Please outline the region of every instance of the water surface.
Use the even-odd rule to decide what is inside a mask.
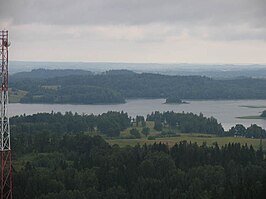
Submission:
[[[16,103],[10,104],[9,109],[9,115],[11,116],[24,114],[28,115],[40,112],[63,112],[69,111],[76,112],[80,114],[84,113],[87,114],[100,114],[109,111],[122,111],[127,112],[130,116],[134,117],[137,115],[141,115],[145,116],[150,113],[154,111],[159,111],[161,112],[166,111],[185,112],[202,113],[208,117],[212,116],[216,118],[223,126],[226,130],[236,124],[242,124],[245,126],[250,126],[250,124],[256,124],[266,129],[266,120],[260,119],[249,119],[251,120],[243,119],[239,119],[235,117],[243,116],[258,115],[266,108],[256,108],[240,107],[243,106],[266,106],[266,100],[225,100],[191,101],[187,100],[188,104],[181,104],[177,105],[173,104],[164,104],[165,99],[137,99],[135,100],[127,100],[126,104],[106,105],[82,105],[60,104],[24,104]]]

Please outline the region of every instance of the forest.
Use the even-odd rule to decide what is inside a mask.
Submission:
[[[266,79],[242,78],[223,80],[212,79],[202,76],[175,76],[146,73],[135,73],[127,70],[109,71],[99,74],[86,73],[80,74],[83,71],[76,71],[72,76],[70,72],[62,70],[62,75],[58,70],[53,73],[53,70],[35,70],[29,74],[25,73],[14,74],[10,78],[10,84],[13,94],[18,95],[19,91],[26,91],[25,95],[21,96],[19,102],[24,103],[68,103],[79,104],[124,103],[125,99],[134,98],[167,98],[173,96],[179,97],[181,99],[266,99]]]
[[[130,118],[126,112],[119,112],[111,111],[98,115],[85,115],[87,114],[80,115],[76,113],[68,112],[63,114],[59,112],[45,113],[39,113],[31,115],[24,115],[11,117],[10,121],[12,132],[16,137],[13,143],[18,146],[27,146],[35,148],[43,147],[37,142],[41,134],[43,141],[49,142],[49,134],[57,135],[55,138],[59,137],[64,134],[74,134],[87,132],[90,135],[100,135],[108,137],[122,138],[120,133],[125,130],[130,129],[130,136],[126,138],[139,138],[142,136],[148,138],[150,131],[154,129],[156,137],[170,136],[178,136],[179,133],[189,134],[194,133],[214,135],[223,137],[226,136],[240,136],[250,138],[266,138],[266,131],[260,127],[254,124],[246,128],[240,124],[232,127],[229,131],[225,131],[220,123],[213,117],[208,118],[199,113],[199,115],[191,113],[177,113],[170,111],[164,112],[162,113],[157,111],[147,115],[147,117],[139,116],[135,118]],[[23,138],[29,136],[32,143],[30,146]],[[151,130],[145,123],[152,122],[153,125]],[[141,131],[135,129],[136,127],[141,128]],[[35,136],[37,131],[39,136],[35,137]]]
[[[121,132],[130,127],[131,136],[148,135],[151,130],[145,124],[152,121],[155,127],[165,136],[165,130],[172,131],[181,131],[185,133],[196,132],[203,132],[207,134],[216,134],[222,136],[234,136],[233,132],[238,132],[239,126],[234,127],[229,132],[225,131],[215,118],[206,118],[202,114],[198,115],[192,113],[156,112],[151,113],[145,119],[142,115],[135,118],[130,118],[126,112],[109,112],[98,115],[80,115],[72,112],[60,113],[52,112],[17,116],[10,118],[12,133],[14,198],[35,199],[87,199],[91,198],[98,199],[174,199],[178,198],[185,199],[203,198],[210,199],[214,198],[257,199],[264,198],[266,193],[266,164],[265,153],[261,147],[257,150],[249,145],[242,145],[238,143],[230,143],[220,146],[215,142],[209,147],[205,143],[201,145],[184,140],[172,146],[161,143],[148,144],[122,147],[108,144],[104,138],[109,137],[119,137]],[[144,128],[141,132],[136,131],[137,126]],[[245,134],[249,135],[248,127]]]
[[[20,155],[16,153],[18,149],[14,146],[15,156],[14,162],[16,163],[13,174],[14,184],[14,198],[35,199],[128,199],[177,199],[211,198],[261,199],[265,198],[266,190],[266,162],[262,151],[235,143],[230,143],[221,147],[216,144],[210,147],[189,143],[185,141],[178,143],[171,148],[165,144],[156,144],[122,148],[117,145],[110,146],[99,136],[92,137],[85,134],[79,133],[75,135],[66,134],[51,145],[44,144],[41,152],[35,149],[30,150]],[[40,138],[40,142],[45,141]]]

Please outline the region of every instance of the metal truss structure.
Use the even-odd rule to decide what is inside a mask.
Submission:
[[[11,151],[10,134],[10,130],[8,112],[8,49],[10,45],[8,38],[8,31],[3,29],[0,33],[0,50],[1,72],[1,99],[0,97],[1,103],[1,119],[0,117],[1,127],[0,149],[1,157],[1,176],[0,183],[1,199],[12,199],[12,166]]]

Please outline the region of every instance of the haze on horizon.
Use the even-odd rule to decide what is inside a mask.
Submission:
[[[171,0],[167,1],[163,0],[88,0],[78,0],[74,1],[66,0],[8,0],[10,1],[0,0],[0,28],[9,30],[11,43],[10,60],[39,61],[104,62],[161,63],[244,63],[266,64],[266,0],[201,0],[183,0],[179,1]]]

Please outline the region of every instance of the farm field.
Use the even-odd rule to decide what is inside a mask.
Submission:
[[[209,146],[213,145],[216,141],[217,142],[219,146],[223,146],[229,143],[239,143],[243,145],[247,144],[248,146],[252,145],[257,150],[260,146],[260,139],[247,138],[243,137],[220,137],[215,135],[207,134],[191,133],[193,134],[182,133],[177,129],[171,129],[171,130],[176,132],[178,136],[174,137],[161,137],[163,138],[157,137],[161,133],[153,129],[154,123],[155,122],[151,122],[147,121],[146,126],[151,129],[150,130],[149,136],[145,137],[142,133],[141,138],[137,139],[129,139],[130,131],[133,128],[135,128],[141,132],[142,127],[138,127],[134,126],[125,130],[125,131],[121,132],[120,137],[116,138],[111,138],[105,137],[105,139],[108,143],[112,145],[116,144],[122,147],[124,147],[128,145],[131,146],[135,146],[136,144],[145,145],[143,144],[163,143],[167,144],[170,146],[172,146],[179,142],[184,141],[195,143],[201,145],[205,143]],[[266,139],[262,139],[262,146],[265,151],[266,148]],[[154,136],[155,138],[151,140],[147,138],[150,136]],[[169,128],[163,128],[163,131],[169,131]]]
[[[107,142],[112,145],[117,144],[122,147],[126,146],[128,145],[133,146],[137,144],[144,145],[145,143],[148,144],[159,143],[159,142],[167,144],[172,147],[175,143],[178,143],[185,140],[185,141],[199,144],[200,145],[204,143],[205,143],[209,146],[216,142],[217,142],[219,146],[222,146],[229,143],[236,143],[251,145],[257,150],[260,146],[260,139],[256,139],[240,137],[222,137],[212,136],[205,134],[180,134],[180,137],[157,138],[154,140],[149,140],[145,138],[137,139],[119,139],[121,138],[113,139],[106,139]],[[266,145],[266,140],[264,139],[263,138],[262,143],[263,148],[265,151]]]
[[[19,103],[22,97],[23,98],[27,93],[27,92],[22,90],[14,89],[11,88],[9,92],[9,102],[12,103]]]

